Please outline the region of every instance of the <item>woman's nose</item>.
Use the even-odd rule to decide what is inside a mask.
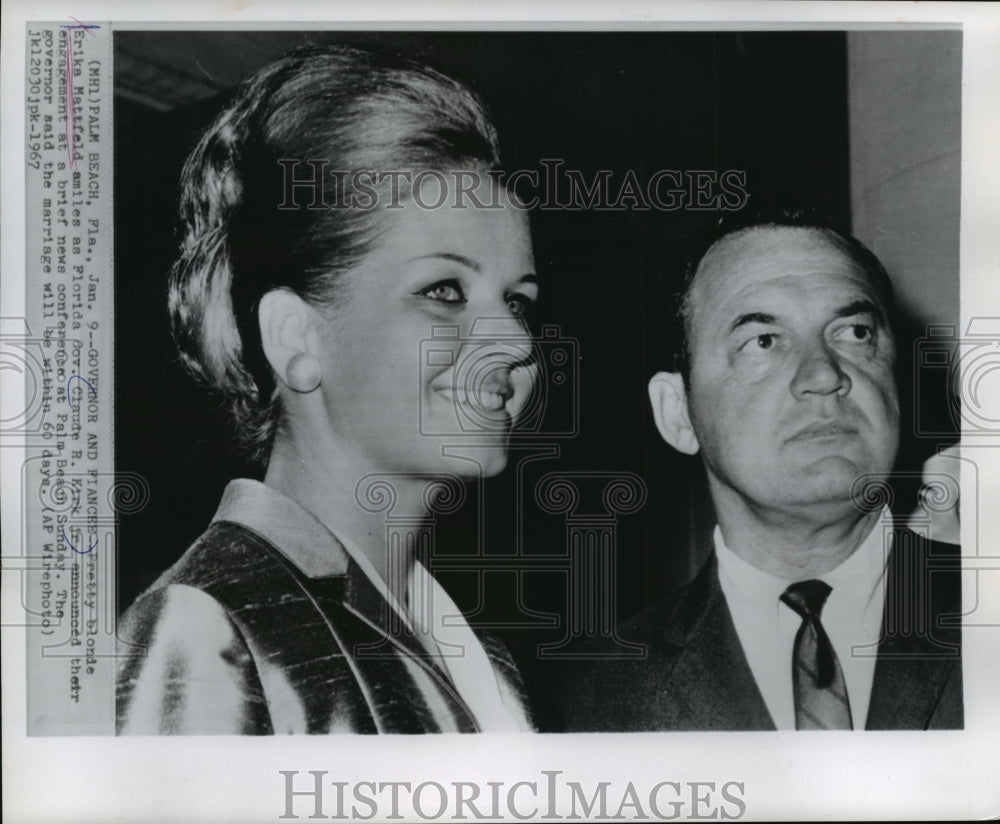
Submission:
[[[488,355],[509,362],[511,366],[531,359],[533,352],[533,341],[525,321],[517,316],[508,315],[497,317],[476,317],[470,326],[466,340],[470,348],[484,356]]]
[[[522,404],[534,385],[538,369],[534,356],[534,344],[525,324],[518,318],[508,317],[478,317],[470,326],[461,344],[455,375],[456,385],[460,386],[474,397],[485,391],[500,395],[505,402],[512,401],[517,405]]]

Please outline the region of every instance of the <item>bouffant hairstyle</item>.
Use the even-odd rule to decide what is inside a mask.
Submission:
[[[702,262],[710,250],[725,237],[760,228],[791,227],[815,230],[836,238],[847,254],[867,272],[880,297],[887,306],[891,304],[893,289],[891,280],[879,258],[835,220],[812,204],[780,204],[766,202],[762,206],[709,219],[680,244],[665,272],[666,277],[661,284],[663,294],[660,303],[666,306],[666,346],[671,371],[680,373],[689,386],[691,363],[690,339],[691,305],[690,298],[693,284]]]
[[[250,459],[265,463],[281,412],[276,382],[261,345],[257,310],[261,296],[274,289],[288,289],[320,308],[335,308],[343,290],[342,276],[369,251],[379,232],[379,209],[342,207],[351,203],[356,179],[364,179],[369,194],[377,173],[400,170],[493,170],[500,164],[496,133],[488,112],[477,96],[459,82],[408,58],[375,50],[341,46],[310,46],[293,51],[245,81],[199,141],[184,166],[180,186],[180,253],[169,277],[169,309],[173,335],[183,364],[194,376],[223,397]],[[298,199],[288,203],[290,169],[296,182],[321,173],[331,192],[317,205],[314,188],[293,186]]]

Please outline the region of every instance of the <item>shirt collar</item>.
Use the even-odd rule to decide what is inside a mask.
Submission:
[[[879,519],[856,551],[838,566],[823,575],[822,579],[831,586],[832,590],[842,594],[854,603],[857,615],[861,616],[882,583],[893,539],[893,519],[890,511],[886,508]]]
[[[733,598],[737,598],[742,602],[772,605],[776,614],[781,595],[788,586],[788,581],[765,572],[746,561],[731,550],[726,543],[720,528],[717,524],[713,535],[717,558],[720,584],[730,604],[730,610],[734,608]]]
[[[870,597],[872,589],[882,580],[892,542],[892,515],[886,508],[879,519],[855,552],[833,569],[821,576],[834,590],[857,592],[863,592]],[[726,543],[720,527],[716,525],[713,536],[718,562],[720,579],[728,580],[736,589],[779,598],[784,589],[792,582],[766,573],[744,560],[730,549]]]
[[[237,523],[259,534],[306,576],[314,579],[348,574],[351,560],[367,581],[400,617],[407,627],[411,626],[407,611],[400,605],[367,557],[347,539],[339,537],[298,503],[271,487],[252,479],[235,479],[228,484],[213,520]],[[347,597],[367,618],[382,627],[388,622],[382,605],[373,601],[363,593],[370,590],[364,584],[361,591],[350,591]],[[433,577],[420,566],[420,571],[433,582]]]
[[[350,557],[343,543],[322,523],[295,501],[263,483],[248,479],[235,479],[227,485],[213,522],[225,521],[239,524],[259,534],[309,578],[318,578],[346,574]]]

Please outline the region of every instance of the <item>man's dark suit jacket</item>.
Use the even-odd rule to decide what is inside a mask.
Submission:
[[[589,658],[575,662],[562,688],[565,731],[770,730],[776,729],[749,667],[718,580],[714,551],[695,578],[680,590],[619,627],[618,638],[647,646],[645,659],[594,658],[612,645],[592,645],[582,650]],[[906,529],[897,530],[888,561],[882,628],[866,730],[962,729],[963,717],[960,614],[961,604],[959,548],[929,541]]]

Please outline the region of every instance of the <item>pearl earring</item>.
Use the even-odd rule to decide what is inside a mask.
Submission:
[[[285,373],[285,383],[293,390],[300,393],[308,393],[314,391],[319,385],[321,381],[322,366],[318,358],[303,352],[298,352],[288,362]]]

